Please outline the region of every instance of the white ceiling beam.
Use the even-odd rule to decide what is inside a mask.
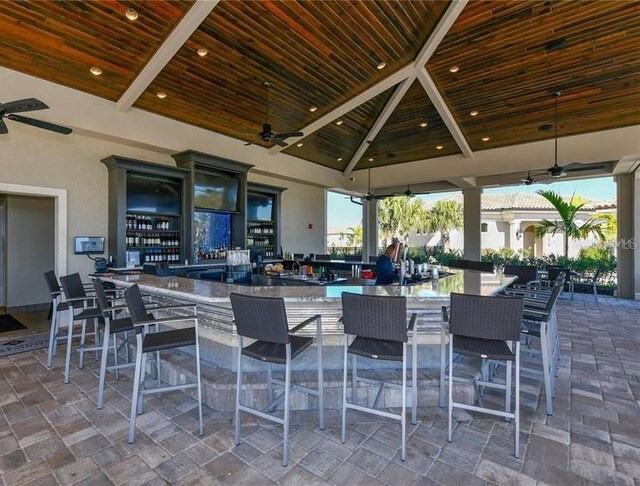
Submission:
[[[152,57],[116,103],[116,109],[120,112],[127,112],[157,76],[216,6],[220,0],[196,0],[161,45]]]
[[[462,177],[458,178],[451,178],[447,179],[450,183],[456,186],[461,189],[473,188],[477,187],[477,182],[476,177]]]
[[[437,48],[468,2],[468,0],[454,0],[434,29],[417,56],[413,63],[414,71],[411,76],[404,81],[396,90],[379,116],[367,135],[363,140],[345,169],[343,173],[346,177],[352,172],[367,149],[369,144],[373,141],[413,82],[418,72],[428,61]]]
[[[420,54],[416,58],[414,62],[414,66],[416,70],[424,67],[435,51],[460,14],[467,4],[469,0],[454,0],[444,14],[440,21],[431,34],[429,38],[421,50]]]
[[[412,75],[400,83],[372,126],[367,135],[363,140],[351,159],[349,163],[343,172],[346,177],[352,172],[367,149],[369,145],[375,138],[393,112],[408,90],[416,77]]]
[[[433,81],[424,67],[417,71],[417,77],[425,90],[431,101],[449,130],[454,139],[465,157],[469,158],[474,155],[460,128]]]
[[[406,79],[413,74],[414,70],[412,63],[407,65],[353,98],[329,112],[317,120],[300,129],[306,137],[364,103]],[[278,153],[286,147],[275,146],[268,150],[272,154]],[[289,145],[293,144],[305,137],[291,137],[286,140]]]

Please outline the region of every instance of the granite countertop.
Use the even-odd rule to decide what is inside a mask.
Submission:
[[[319,286],[281,286],[253,287],[236,285],[212,281],[175,277],[160,277],[148,274],[130,275],[116,275],[104,279],[124,286],[139,284],[142,290],[167,296],[199,302],[204,304],[229,303],[230,292],[266,297],[282,297],[287,302],[339,302],[343,292],[385,296],[406,296],[409,302],[433,303],[447,301],[452,292],[469,293],[478,295],[493,295],[514,281],[517,277],[500,274],[487,273],[470,270],[456,270],[453,274],[441,279],[409,286],[355,286],[341,285]]]

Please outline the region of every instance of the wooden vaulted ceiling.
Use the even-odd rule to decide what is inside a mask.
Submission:
[[[270,81],[268,119],[276,132],[300,130],[414,61],[451,4],[444,1],[302,1],[285,0],[233,1],[221,0],[136,101],[136,107],[249,142],[260,143],[257,135],[265,118],[263,81]],[[553,123],[553,91],[563,92],[559,102],[560,136],[640,124],[640,1],[500,1],[469,1],[425,66],[472,151],[518,144],[553,137],[553,131],[540,131],[539,126]],[[191,1],[113,1],[0,1],[0,66],[27,73],[117,102],[192,5]],[[420,82],[415,80],[365,151],[356,168],[383,166],[459,153],[460,149]],[[344,170],[393,95],[393,86],[352,109],[284,150],[289,154],[335,169]],[[135,8],[140,17],[132,22],[124,16],[126,8]],[[101,67],[103,74],[95,77],[88,72],[91,66]],[[196,52],[203,47],[209,52],[202,58]],[[160,90],[168,95],[163,100],[156,97]]]

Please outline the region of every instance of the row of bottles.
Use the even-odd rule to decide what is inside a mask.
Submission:
[[[128,232],[126,238],[126,247],[173,247],[180,246],[179,234],[178,232],[165,234],[161,233],[140,233]]]
[[[176,263],[180,261],[180,254],[178,249],[146,249],[144,255],[144,262],[165,262]]]
[[[265,222],[263,223],[249,223],[247,227],[248,234],[275,234],[274,229],[273,222]]]
[[[253,238],[249,236],[247,239],[247,246],[273,246],[269,240],[270,239],[264,238]]]
[[[221,247],[223,248],[206,250],[202,249],[197,252],[197,260],[223,259],[227,258],[226,257],[226,247]]]
[[[159,230],[166,231],[170,230],[170,220],[165,217],[159,217],[153,218],[149,216],[132,214],[127,214],[126,219],[126,230],[143,230],[147,231],[152,230]]]

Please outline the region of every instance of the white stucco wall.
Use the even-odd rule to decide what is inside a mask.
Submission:
[[[0,138],[0,183],[19,184],[52,188],[66,189],[68,198],[67,273],[79,272],[84,277],[93,270],[93,262],[85,256],[78,256],[73,253],[73,237],[77,235],[108,235],[108,185],[107,170],[100,160],[112,154],[175,166],[169,154],[76,134],[65,136],[11,122],[9,134]],[[250,175],[250,180],[289,188],[283,195],[283,241],[285,251],[322,252],[324,245],[324,189],[277,178]],[[308,229],[309,222],[315,226],[313,230]]]

